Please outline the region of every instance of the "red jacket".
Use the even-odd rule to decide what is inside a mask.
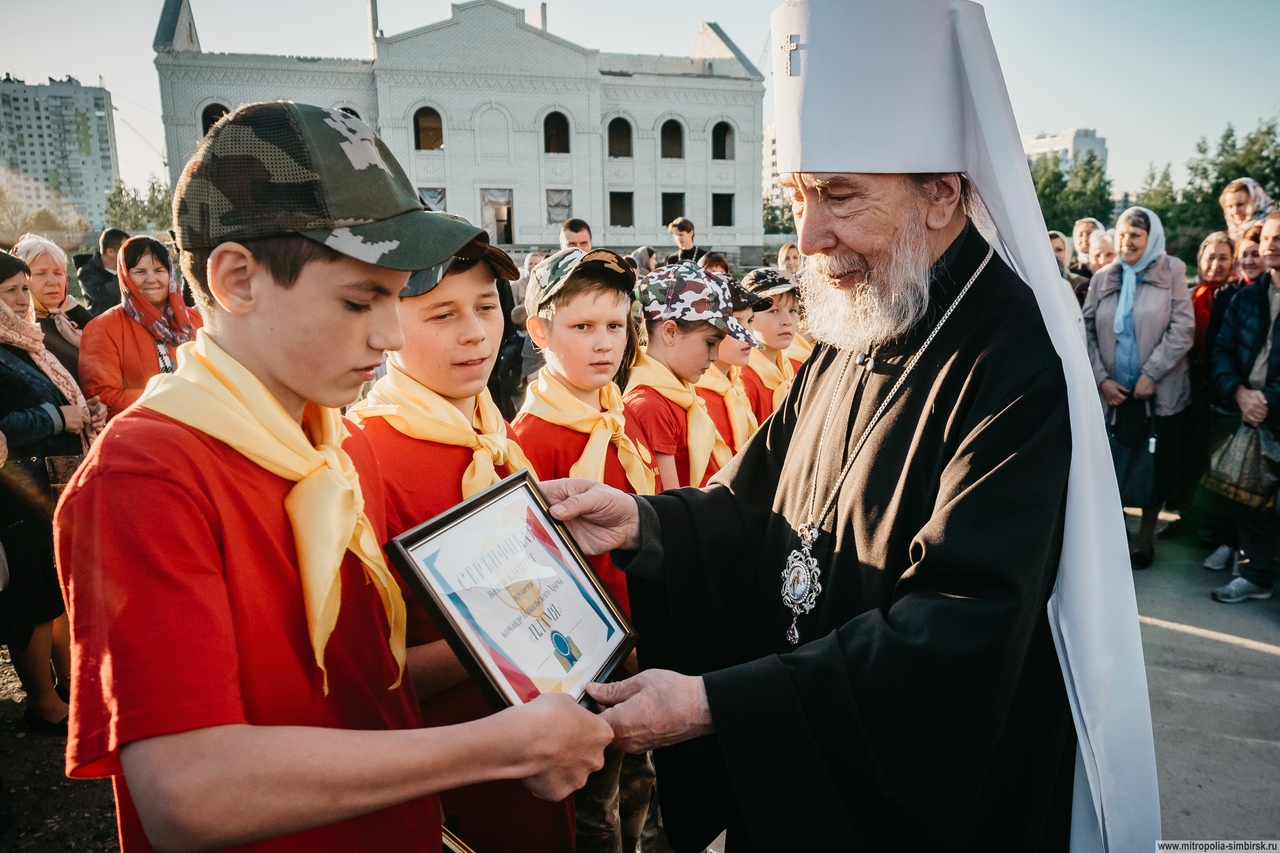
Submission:
[[[154,338],[149,331],[126,314],[122,306],[117,305],[90,322],[84,329],[80,345],[79,362],[80,383],[86,397],[97,395],[108,408],[109,417],[113,418],[138,399],[150,378],[161,371]],[[193,323],[198,327],[202,325],[200,316],[192,311]],[[171,358],[175,357],[174,347],[167,347]]]

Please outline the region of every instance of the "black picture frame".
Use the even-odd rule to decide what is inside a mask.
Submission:
[[[638,637],[628,618],[598,578],[565,525],[550,515],[550,505],[528,470],[521,470],[482,492],[390,540],[383,549],[491,705],[498,711],[529,699],[520,697],[533,688],[514,682],[508,673],[534,681],[507,652],[511,648],[478,625],[458,592],[448,592],[442,570],[429,562],[440,550],[429,553],[430,546],[451,535],[455,542],[468,523],[488,518],[495,507],[514,512],[514,501],[521,497],[528,511],[533,510],[544,534],[550,532],[554,548],[547,546],[531,528],[528,534],[538,541],[521,546],[543,551],[554,560],[553,570],[563,570],[573,582],[564,593],[575,605],[579,594],[604,625],[618,628],[620,637],[610,635],[603,657],[574,674],[574,687],[568,691],[584,707],[591,701],[584,691],[587,682],[607,680],[635,647]],[[521,614],[512,618],[513,633],[522,629],[533,633],[544,627],[552,643],[566,640],[576,657],[556,645],[552,654],[568,675],[578,660],[591,658],[595,652],[582,653],[575,641],[550,625],[546,596],[540,582],[534,602],[540,615],[534,615],[511,594],[512,603],[501,602]],[[502,599],[497,586],[492,586],[486,600]],[[467,590],[472,605],[476,603],[474,591],[485,587],[479,584]],[[471,571],[485,561],[477,560],[465,565]],[[519,645],[527,652],[528,644],[521,635]],[[491,609],[484,599],[479,606]]]

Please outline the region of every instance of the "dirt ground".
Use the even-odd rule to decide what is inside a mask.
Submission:
[[[64,739],[36,736],[28,733],[22,718],[25,695],[11,665],[7,648],[0,646],[0,812],[11,815],[12,825],[0,832],[0,851],[118,851],[114,805],[110,783],[105,780],[69,780],[64,773]]]

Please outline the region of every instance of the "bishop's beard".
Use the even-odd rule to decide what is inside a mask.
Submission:
[[[800,282],[808,333],[813,339],[850,352],[865,352],[903,336],[924,316],[929,304],[929,273],[932,265],[923,217],[917,210],[905,216],[896,241],[883,261],[872,266],[863,255],[817,255],[806,258]],[[864,282],[846,291],[833,287],[827,280],[856,272],[863,272]]]

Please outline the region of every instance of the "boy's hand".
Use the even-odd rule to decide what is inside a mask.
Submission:
[[[618,490],[588,479],[564,479],[539,483],[540,487],[548,499],[553,517],[567,524],[570,532],[586,554],[594,556],[614,550],[636,550],[640,543],[640,528],[639,513],[634,498]]]
[[[520,734],[516,742],[528,750],[527,764],[533,771],[521,781],[535,796],[550,801],[562,800],[584,785],[589,774],[604,765],[604,750],[613,740],[614,734],[610,725],[563,694],[543,694],[527,704],[512,707],[496,716],[512,718]]]

